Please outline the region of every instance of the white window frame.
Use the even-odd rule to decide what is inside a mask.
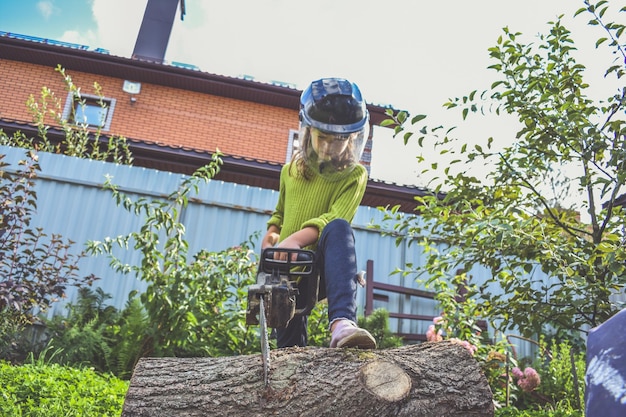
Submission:
[[[299,135],[299,131],[294,129],[289,129],[289,136],[287,149],[286,156],[286,162],[290,162],[292,158],[295,153],[300,150]]]
[[[81,122],[73,119],[79,115],[80,111],[79,109],[80,103],[77,96],[70,92],[68,94],[63,113],[63,119],[78,125],[86,125],[93,128],[99,128],[103,131],[108,131],[111,124],[116,102],[115,98],[100,97],[95,95],[83,94],[81,95],[80,100],[86,102],[83,104],[89,108],[94,108],[96,112],[106,111],[100,123],[95,122],[92,120],[85,119]],[[104,107],[100,106],[100,102],[104,103]],[[97,106],[100,109],[95,109]]]

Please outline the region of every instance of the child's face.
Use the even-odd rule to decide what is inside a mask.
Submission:
[[[340,135],[323,132],[315,128],[311,128],[311,144],[319,159],[327,161],[338,159],[344,152],[348,146],[352,134]]]

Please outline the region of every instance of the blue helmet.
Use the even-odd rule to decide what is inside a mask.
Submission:
[[[302,123],[326,132],[340,134],[357,132],[363,129],[369,122],[369,115],[365,102],[357,85],[345,79],[339,78],[324,78],[313,82],[302,94],[300,100],[300,119]]]
[[[359,162],[369,134],[369,115],[365,102],[357,85],[343,78],[324,78],[313,82],[303,92],[300,99],[300,137],[302,141],[302,155],[307,165],[322,174],[328,174],[332,175],[340,171],[348,172]]]

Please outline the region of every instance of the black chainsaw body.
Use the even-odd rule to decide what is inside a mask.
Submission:
[[[317,302],[319,289],[319,277],[315,265],[315,252],[308,250],[302,250],[275,248],[267,248],[262,253],[257,276],[257,283],[248,288],[248,305],[245,322],[249,325],[259,324],[260,304],[259,299],[263,296],[267,327],[276,328],[284,328],[294,316],[309,314]],[[304,294],[306,299],[296,301],[301,288],[305,288]],[[285,260],[275,259],[275,255],[285,258]],[[296,259],[292,260],[295,254]]]

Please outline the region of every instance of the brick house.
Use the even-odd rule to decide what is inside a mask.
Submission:
[[[20,130],[30,136],[37,134],[25,102],[31,94],[38,98],[42,86],[46,86],[64,102],[66,116],[74,102],[68,95],[62,76],[54,70],[58,66],[64,68],[89,104],[95,104],[94,83],[98,83],[107,106],[102,132],[104,137],[108,135],[123,136],[129,141],[135,165],[172,172],[189,174],[207,162],[217,148],[224,154],[224,165],[217,179],[269,189],[277,189],[280,168],[290,157],[297,134],[300,91],[288,86],[262,83],[247,79],[229,77],[202,72],[189,65],[163,63],[113,56],[102,50],[79,45],[0,32],[0,90],[4,99],[0,102],[0,128],[9,133]],[[401,205],[403,211],[413,211],[414,196],[423,193],[424,189],[387,183],[370,179],[362,205],[371,207]],[[386,117],[384,107],[368,104],[372,125],[379,125]],[[377,140],[373,135],[364,154],[364,165],[369,165],[371,146]],[[53,140],[62,138],[62,132],[52,126],[48,136]]]

